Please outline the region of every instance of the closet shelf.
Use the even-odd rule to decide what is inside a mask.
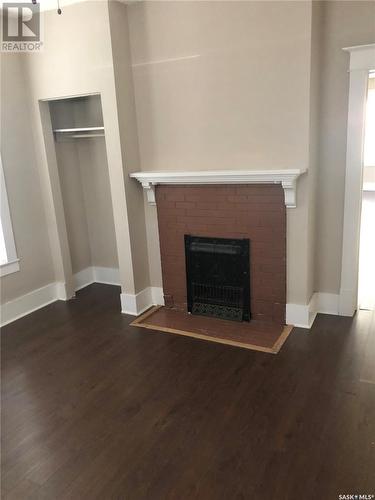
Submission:
[[[81,133],[99,131],[103,131],[104,133],[104,127],[102,126],[100,127],[85,127],[65,128],[53,129],[54,134],[55,133]]]

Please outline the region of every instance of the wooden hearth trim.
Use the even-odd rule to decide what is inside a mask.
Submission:
[[[169,333],[190,337],[198,339],[247,349],[266,353],[277,354],[287,339],[294,326],[286,325],[281,334],[274,344],[271,348],[226,339],[201,334],[194,332],[159,326],[156,326],[149,322],[143,322],[152,315],[163,306],[154,306],[134,320],[130,325],[160,332]]]

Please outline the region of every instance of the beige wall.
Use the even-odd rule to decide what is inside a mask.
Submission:
[[[149,261],[150,282],[152,286],[159,287],[163,287],[162,279],[161,258],[159,240],[158,222],[156,206],[152,206],[148,203],[145,194],[144,204],[145,208],[146,226],[147,241]]]
[[[127,211],[134,277],[135,283],[135,289],[137,293],[150,285],[149,266],[147,266],[148,256],[143,198],[142,190],[138,183],[129,177],[129,172],[140,171],[139,146],[132,73],[127,9],[123,4],[113,1],[109,1],[109,16],[113,57],[113,63],[119,123],[120,127],[121,151],[125,173],[125,186],[127,201]]]
[[[319,174],[319,187],[317,200],[318,216],[317,235],[316,239],[317,267],[315,289],[327,293],[339,293],[340,286],[345,175],[347,120],[348,105],[349,65],[349,55],[341,50],[344,47],[375,42],[375,2],[350,1],[324,2],[324,43],[321,84],[321,100]]]
[[[1,304],[54,281],[54,274],[48,238],[47,223],[43,207],[41,187],[39,179],[34,146],[31,130],[32,126],[28,103],[29,98],[25,81],[25,77],[21,56],[12,54],[1,54],[0,58],[1,66],[1,152],[3,164],[17,253],[20,263],[20,271],[1,278],[0,282],[1,290]]]
[[[129,19],[141,161],[143,170],[171,170],[309,167],[309,174],[300,179],[298,186],[298,209],[288,211],[288,303],[307,303],[314,291],[338,293],[340,282],[348,86],[348,55],[341,51],[344,46],[375,42],[375,3],[358,1],[328,2],[139,2],[129,7]],[[149,244],[150,265],[155,271],[155,280],[159,282],[159,259],[154,225],[155,215],[149,212],[147,225]]]
[[[142,170],[252,169],[273,168],[305,168],[309,167],[311,26],[312,12],[311,2],[144,2],[129,5],[128,10],[141,164]],[[288,212],[288,302],[304,304],[309,301],[312,293],[311,280],[313,261],[310,257],[312,223],[309,219],[309,192],[312,185],[307,175],[299,181],[298,208]],[[148,207],[146,213],[151,282],[155,286],[161,286],[160,261],[157,233],[155,208]]]
[[[74,274],[92,265],[90,242],[88,228],[88,222],[83,191],[81,171],[77,147],[77,144],[72,141],[56,142],[56,155],[59,173],[65,218],[72,270]]]
[[[161,2],[139,2],[128,6],[131,45],[142,170],[295,168],[308,167],[308,98],[311,2]]]
[[[97,266],[113,268],[118,268],[118,262],[108,170],[104,138],[91,138],[66,141],[56,143],[56,150],[63,200],[73,274],[90,266]]]
[[[314,291],[338,293],[340,281],[348,87],[348,55],[341,50],[344,46],[375,42],[375,3],[358,1],[324,2],[144,2],[127,5],[105,1],[79,4],[65,8],[63,17],[50,12],[45,15],[45,50],[40,54],[2,57],[11,71],[3,71],[7,100],[3,99],[2,120],[10,120],[3,134],[3,159],[18,247],[22,248],[21,240],[29,236],[18,218],[20,199],[29,199],[26,220],[38,235],[31,245],[29,262],[25,245],[24,270],[1,280],[6,286],[5,296],[9,299],[55,279],[59,280],[70,264],[58,252],[65,235],[56,233],[56,221],[64,217],[58,191],[51,191],[57,176],[48,177],[47,158],[54,164],[49,126],[42,129],[38,100],[98,92],[102,95],[110,183],[123,289],[135,293],[149,284],[160,286],[161,276],[155,208],[147,206],[144,220],[142,188],[134,181],[129,181],[128,172],[136,170],[253,169],[264,168],[309,168],[309,173],[298,181],[298,209],[288,209],[288,302],[306,304]],[[25,185],[32,177],[31,188],[16,187],[16,181],[24,175],[6,165],[13,162],[22,169],[32,147],[31,130],[34,138],[35,164],[28,162],[28,169],[39,167],[44,204],[44,216],[37,177],[25,171]],[[26,102],[18,114],[14,112],[22,98],[30,103],[29,115]],[[13,137],[22,134],[24,147],[20,151]],[[55,273],[53,278],[46,229],[47,227]],[[30,259],[41,255],[42,271]],[[23,75],[19,63],[24,58],[27,70]],[[28,88],[28,100],[22,85],[26,79]],[[145,266],[149,255],[150,267]],[[133,101],[133,84],[136,107]]]
[[[320,84],[322,65],[323,37],[324,15],[324,7],[323,2],[315,1],[312,4],[311,45],[310,97],[310,110],[309,117],[310,121],[309,148],[309,198],[308,219],[307,254],[308,258],[307,263],[307,298],[309,300],[315,291],[316,257],[315,247],[317,218],[317,197],[318,187],[319,153],[319,135],[321,86]]]
[[[104,138],[99,138],[95,139],[84,139],[78,140],[77,146],[79,158],[79,162],[87,222],[92,265],[101,267],[118,268],[118,261],[111,195],[105,144]]]
[[[75,214],[65,213],[48,105],[49,99],[99,93],[102,99],[110,188],[116,237],[116,248],[108,234],[112,229],[110,224],[99,234],[93,222],[88,221],[87,230],[91,241],[96,240],[95,250],[90,248],[91,258],[98,265],[114,267],[118,257],[122,291],[127,294],[134,294],[149,285],[148,259],[143,206],[143,194],[139,186],[129,183],[128,172],[139,168],[137,163],[138,147],[135,117],[132,89],[126,82],[126,77],[132,85],[130,62],[123,57],[116,65],[116,82],[113,55],[113,50],[119,50],[124,57],[128,39],[122,21],[126,21],[126,5],[111,1],[111,9],[117,11],[118,17],[112,21],[114,34],[112,40],[108,1],[80,3],[64,8],[64,15],[58,16],[55,11],[44,12],[44,50],[39,53],[25,54],[19,57],[25,63],[25,72],[8,86],[15,85],[15,92],[22,81],[28,89],[27,104],[30,110],[30,122],[28,128],[28,139],[34,143],[36,162],[41,188],[38,199],[44,209],[51,257],[42,259],[46,267],[53,266],[49,281],[65,282],[65,296],[69,298],[74,292],[73,272],[88,262],[87,242],[76,240],[75,252],[81,256],[72,268],[68,234],[66,228],[68,220],[77,222]],[[16,278],[4,278],[4,297],[13,298],[22,294],[23,290],[36,289],[36,284],[32,280],[23,282],[13,288]],[[99,193],[91,185],[92,191],[85,193],[88,204],[97,203],[104,197],[109,197],[108,186],[102,186],[99,198],[93,201],[92,196]],[[92,162],[91,154],[84,146],[78,149],[78,156]],[[98,146],[93,154],[98,162],[104,163],[104,149]],[[13,161],[18,162],[21,153],[13,151]],[[39,273],[38,266],[34,264],[34,271],[43,281],[43,273]],[[109,212],[106,205],[103,222],[108,221]],[[68,184],[74,182],[74,176],[64,179]],[[21,184],[23,179],[20,174],[17,179]],[[44,227],[39,225],[36,234]],[[84,226],[81,217],[80,230]],[[100,243],[107,238],[105,245]],[[15,122],[14,132],[18,129]],[[9,119],[9,113],[4,117]]]
[[[30,89],[32,114],[36,144],[40,160],[39,169],[43,184],[45,197],[45,212],[51,216],[51,225],[50,237],[53,250],[56,279],[61,281],[69,276],[69,251],[66,234],[60,228],[65,224],[61,192],[60,191],[54,146],[44,104],[40,105],[43,115],[41,121],[39,101],[49,99],[97,93],[101,94],[105,132],[109,175],[111,190],[121,283],[123,292],[133,294],[148,285],[148,266],[139,266],[140,255],[147,255],[147,248],[145,243],[142,250],[132,247],[129,223],[131,218],[129,204],[133,205],[134,197],[129,201],[130,195],[125,192],[125,184],[128,180],[128,171],[134,158],[131,154],[131,147],[127,148],[127,156],[124,155],[124,144],[123,118],[119,116],[119,93],[127,95],[129,91],[126,87],[116,88],[112,48],[108,1],[97,2],[93,1],[81,3],[66,7],[62,16],[58,16],[55,11],[45,12],[45,39],[44,50],[38,54],[25,55],[27,66]],[[130,138],[136,136],[136,124],[131,122],[131,117],[127,116],[126,123]],[[142,220],[142,215],[137,212],[133,225]],[[141,201],[143,195],[139,189],[136,193]],[[126,13],[126,5],[120,6]],[[137,150],[136,142],[133,147]]]

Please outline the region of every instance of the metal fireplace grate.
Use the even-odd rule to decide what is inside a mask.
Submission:
[[[243,307],[244,287],[227,286],[223,286],[192,282],[192,286],[193,302],[192,313],[208,316],[215,316],[220,318],[238,321],[242,321],[243,317]]]
[[[220,304],[225,305],[236,307],[243,307],[243,287],[227,286],[223,286],[199,283],[192,282],[192,291],[194,300],[198,301],[204,299],[210,303]]]
[[[218,238],[195,237],[185,234],[186,269],[187,275],[188,309],[190,313],[237,321],[250,320],[250,294],[249,263],[249,239],[238,240]]]

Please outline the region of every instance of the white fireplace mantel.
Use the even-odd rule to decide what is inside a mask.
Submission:
[[[137,179],[140,182],[147,193],[147,199],[150,204],[155,205],[155,185],[161,184],[168,185],[197,185],[220,184],[281,184],[284,190],[285,202],[286,207],[291,208],[296,208],[296,182],[298,177],[306,171],[298,169],[287,169],[283,170],[244,170],[234,171],[224,170],[220,171],[164,172],[139,172],[131,173],[130,177]]]

